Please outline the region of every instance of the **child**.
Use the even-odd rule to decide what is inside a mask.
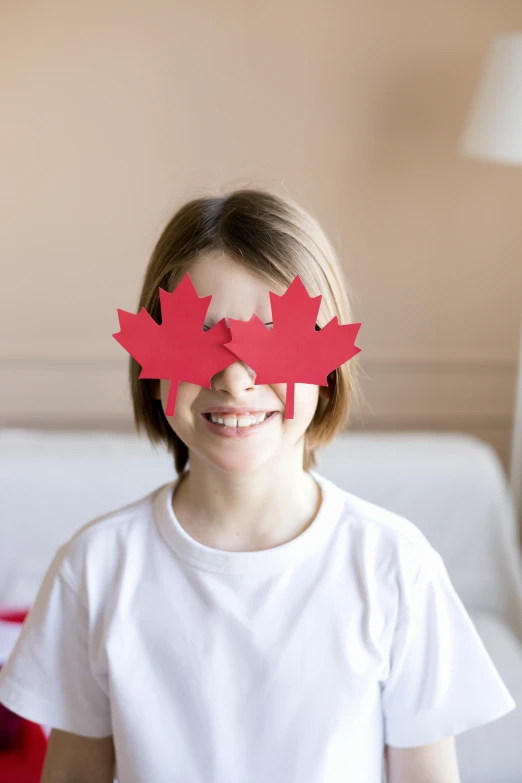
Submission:
[[[212,377],[211,388],[180,382],[173,416],[165,415],[170,381],[140,378],[140,364],[130,359],[130,380],[136,425],[172,452],[178,477],[151,494],[84,526],[56,552],[19,640],[0,677],[0,701],[19,715],[53,728],[43,780],[110,781],[116,759],[118,783],[381,783],[386,770],[395,783],[429,763],[431,781],[459,781],[451,742],[454,735],[502,717],[516,707],[450,582],[443,560],[412,522],[347,492],[315,472],[315,452],[341,431],[357,395],[354,359],[329,374],[327,386],[296,383],[293,418],[285,417],[286,383],[255,384],[255,370],[238,359]],[[351,323],[351,312],[334,251],[315,219],[291,201],[264,191],[243,189],[224,196],[194,199],[176,212],[159,239],[146,272],[140,304],[159,323],[161,319],[159,288],[173,292],[188,271],[199,297],[211,295],[204,330],[224,319],[248,321],[254,312],[270,330],[273,320],[269,291],[282,295],[298,274],[310,296],[322,295],[317,329],[338,315],[340,325]]]

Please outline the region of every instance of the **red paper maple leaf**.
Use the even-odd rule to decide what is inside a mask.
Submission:
[[[328,386],[327,375],[361,351],[354,343],[362,323],[339,325],[337,315],[318,332],[315,327],[322,296],[310,297],[300,278],[296,276],[284,294],[279,295],[269,291],[272,310],[273,328],[269,330],[255,314],[247,322],[229,319],[232,341],[225,344],[230,350],[256,372],[255,384],[287,383],[285,418],[294,418],[295,383],[307,383]]]
[[[199,297],[187,272],[182,280],[172,293],[159,289],[162,323],[158,324],[143,307],[137,315],[118,309],[120,332],[112,335],[142,367],[139,379],[169,379],[171,383],[165,412],[167,416],[174,416],[179,381],[184,381],[211,388],[210,378],[238,360],[224,345],[231,336],[224,317],[208,331],[201,330],[212,296]]]

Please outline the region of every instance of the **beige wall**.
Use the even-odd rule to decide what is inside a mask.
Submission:
[[[457,145],[489,41],[499,31],[522,29],[521,2],[421,2],[289,1],[144,2],[3,3],[0,48],[5,114],[0,125],[0,144],[8,166],[0,181],[2,201],[0,343],[0,425],[90,426],[129,427],[131,418],[126,382],[126,355],[110,335],[118,329],[116,308],[135,309],[144,264],[163,225],[182,200],[221,186],[266,185],[294,196],[317,215],[339,249],[346,273],[355,291],[355,317],[364,323],[359,336],[366,405],[353,427],[458,429],[474,433],[492,442],[507,463],[522,299],[522,170],[460,159]]]

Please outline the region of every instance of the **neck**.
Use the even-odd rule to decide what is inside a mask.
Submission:
[[[230,472],[221,470],[190,453],[190,468],[182,477],[176,489],[173,500],[173,509],[179,522],[191,537],[209,547],[231,551],[255,551],[275,547],[291,540],[304,531],[316,516],[321,502],[321,490],[311,475],[302,469],[302,452],[296,458],[270,462],[250,473]]]

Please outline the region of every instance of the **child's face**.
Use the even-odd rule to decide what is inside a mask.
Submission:
[[[279,461],[297,450],[302,454],[304,434],[314,416],[320,391],[323,395],[327,388],[301,383],[295,383],[295,398],[294,419],[284,418],[286,384],[254,385],[255,372],[239,360],[211,378],[211,389],[184,382],[179,384],[174,417],[166,417],[173,430],[192,452],[225,471],[249,473],[272,460]],[[222,253],[200,256],[188,270],[199,297],[213,295],[205,321],[205,328],[209,328],[224,317],[247,321],[255,313],[270,329],[272,320],[269,290],[281,295],[286,290],[259,278]],[[234,406],[276,412],[269,419],[253,428],[241,427],[227,427],[209,422],[203,414],[210,408]],[[160,380],[160,394],[164,411],[167,403],[170,381]]]

